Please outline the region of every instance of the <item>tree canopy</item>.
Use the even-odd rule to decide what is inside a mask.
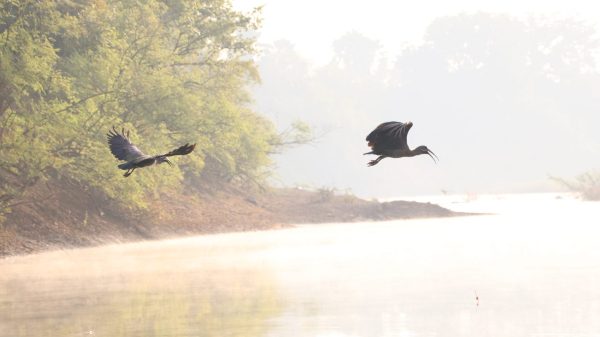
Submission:
[[[235,11],[228,0],[185,1],[178,0],[116,1],[108,0],[70,1],[6,0],[0,4],[0,158],[0,216],[32,186],[50,178],[69,179],[102,192],[107,196],[133,208],[144,207],[147,197],[163,189],[178,188],[184,179],[197,182],[207,178],[229,181],[233,179],[247,180],[259,178],[269,162],[268,154],[279,140],[272,124],[251,109],[247,85],[259,81],[253,60],[256,31],[260,24],[259,10],[249,13]],[[189,156],[177,158],[177,168],[161,167],[140,172],[140,178],[123,179],[106,145],[105,133],[113,126],[130,129],[132,141],[146,153],[158,154],[184,143],[197,143],[197,150]]]

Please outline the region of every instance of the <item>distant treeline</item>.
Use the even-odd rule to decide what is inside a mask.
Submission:
[[[505,191],[529,185],[529,192],[538,189],[536,181],[556,172],[573,175],[600,166],[600,40],[598,27],[576,18],[549,16],[515,16],[508,14],[478,12],[445,16],[433,19],[418,44],[403,42],[399,33],[396,42],[385,43],[356,31],[343,33],[332,45],[329,62],[318,65],[304,58],[300,48],[291,41],[277,41],[266,47],[259,62],[262,84],[254,89],[254,96],[260,111],[279,123],[287,124],[298,118],[327,133],[315,148],[307,147],[278,156],[278,171],[283,181],[300,181],[314,186],[331,185],[352,189],[357,194],[384,197],[413,194],[436,194],[442,189],[457,192]],[[363,138],[381,121],[414,121],[409,141],[411,147],[425,144],[440,156],[440,166],[432,166],[424,160],[388,162],[375,170],[366,170],[365,162],[356,156],[369,150]],[[315,164],[327,162],[327,170]]]
[[[269,164],[268,154],[290,141],[281,138],[270,122],[249,108],[248,85],[259,80],[253,59],[256,30],[260,24],[259,12],[243,13],[234,10],[228,0],[187,1],[183,0],[114,1],[110,0],[39,1],[35,0],[6,0],[0,5],[0,218],[15,204],[26,202],[28,189],[49,179],[65,179],[95,190],[129,208],[144,208],[149,197],[163,190],[180,188],[183,181],[193,185],[205,180],[218,181],[260,182]],[[142,171],[138,177],[124,179],[107,147],[105,134],[113,126],[130,130],[133,141],[147,154],[158,154],[184,143],[197,143],[196,151],[189,156],[176,158],[177,167],[166,166]]]

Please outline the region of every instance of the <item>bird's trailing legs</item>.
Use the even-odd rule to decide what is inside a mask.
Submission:
[[[124,177],[126,177],[130,176],[135,169],[136,168],[131,168],[133,169],[129,169],[124,175]]]
[[[373,166],[377,164],[380,161],[386,157],[382,155],[383,156],[380,156],[376,159],[375,160],[371,160],[367,165],[369,166]]]

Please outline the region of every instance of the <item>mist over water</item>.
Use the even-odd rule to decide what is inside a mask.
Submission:
[[[205,236],[185,239],[117,245],[88,249],[67,250],[0,260],[0,336],[374,336],[600,336],[600,250],[598,246],[600,210],[597,203],[579,201],[568,195],[550,194],[469,197],[451,196],[434,200],[454,210],[489,213],[481,216],[349,224],[313,225],[286,230]],[[475,292],[480,297],[479,306],[475,300]]]
[[[369,203],[355,199],[436,194],[412,200],[439,204],[455,211],[481,214],[445,218],[296,226],[280,230],[212,235],[57,251],[0,259],[0,337],[106,336],[111,337],[336,337],[475,336],[479,337],[600,336],[600,203],[582,201],[569,194],[488,194],[495,193],[575,191],[588,200],[600,198],[600,131],[600,5],[589,1],[475,1],[367,2],[266,0],[146,1],[62,1],[3,1],[0,10],[0,254],[149,237],[267,227],[312,211],[310,219],[379,218],[400,212],[442,214],[434,207]],[[366,167],[372,155],[364,138],[380,123],[389,121],[414,122],[407,140],[409,148],[425,145],[440,158],[436,163],[426,156],[385,160],[374,167]],[[169,157],[174,164],[142,168],[144,163]],[[123,178],[123,167],[137,167],[131,178]]]

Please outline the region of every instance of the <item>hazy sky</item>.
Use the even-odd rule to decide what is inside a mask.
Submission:
[[[451,1],[439,0],[404,1],[376,0],[364,1],[330,0],[233,0],[234,7],[245,10],[263,5],[263,25],[259,42],[268,43],[281,39],[292,41],[297,49],[306,58],[318,64],[327,62],[332,52],[331,43],[346,32],[355,30],[373,39],[381,41],[389,54],[396,54],[403,44],[412,44],[420,42],[427,27],[435,18],[466,12],[474,12],[478,11],[508,13],[515,15],[546,15],[554,17],[576,17],[598,26],[600,22],[600,2],[585,0],[504,0],[500,1],[470,0],[455,0]]]
[[[397,196],[411,194],[430,194],[445,190],[457,193],[540,191],[559,187],[548,176],[570,177],[600,166],[600,137],[595,126],[600,122],[600,72],[598,46],[586,35],[590,27],[600,32],[600,3],[579,0],[565,1],[486,1],[464,0],[450,1],[428,0],[413,2],[374,0],[367,2],[342,1],[235,0],[233,5],[245,12],[262,5],[263,24],[258,41],[266,47],[258,65],[264,82],[253,92],[257,110],[273,120],[279,129],[285,129],[292,120],[302,120],[317,129],[326,128],[330,132],[316,144],[295,149],[276,158],[277,173],[283,184],[333,187],[350,190],[362,196]],[[426,144],[442,158],[438,165],[432,165],[428,158],[388,161],[376,168],[366,168],[364,136],[379,123],[388,120],[416,122],[408,143],[413,146]],[[362,62],[372,47],[368,41],[377,41],[383,47],[376,52],[383,53],[403,74],[399,78],[390,67],[388,76],[413,81],[391,89],[374,82],[382,74],[365,75],[356,80],[332,63],[334,41],[345,48],[350,61]],[[485,67],[471,73],[467,70],[456,76],[437,68],[439,56],[452,59],[452,51],[467,57],[458,63],[468,66],[469,56],[485,61]],[[597,74],[587,76],[573,65],[578,62],[593,65],[594,56]],[[593,55],[571,64],[571,58],[578,55],[579,42]],[[524,65],[534,53],[538,58],[532,66]],[[488,28],[480,34],[471,29],[480,26]],[[539,27],[533,34],[524,27]],[[354,64],[354,71],[369,67]],[[494,43],[486,47],[483,37]],[[518,18],[522,25],[507,18]],[[339,44],[340,38],[345,36],[347,41]],[[288,40],[288,44],[274,42]]]

